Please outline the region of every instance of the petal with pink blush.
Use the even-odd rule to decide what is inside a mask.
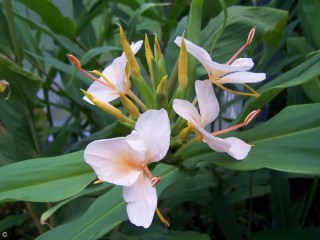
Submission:
[[[117,185],[126,186],[130,186],[136,182],[138,178],[142,171],[141,166],[144,159],[144,154],[133,149],[127,142],[126,138],[122,137],[117,138],[101,140],[98,140],[91,143],[86,147],[84,154],[84,158],[87,163],[91,166],[96,173],[99,179],[103,181],[112,183]]]
[[[130,221],[137,226],[141,226],[147,229],[151,225],[157,205],[157,195],[156,190],[151,184],[149,179],[143,174],[141,174],[135,184],[129,187],[123,187],[123,195],[124,199],[127,203],[127,210],[128,216]]]

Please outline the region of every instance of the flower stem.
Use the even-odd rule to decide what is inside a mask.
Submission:
[[[220,83],[215,81],[216,82],[212,82],[215,84],[220,88],[223,90],[236,95],[245,96],[259,97],[260,95],[257,93],[248,93],[236,91],[234,91],[230,89],[225,87],[221,84]]]
[[[127,95],[133,99],[141,108],[143,111],[147,111],[148,109],[146,105],[130,90],[127,92]]]

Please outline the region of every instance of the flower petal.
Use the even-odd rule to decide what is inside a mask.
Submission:
[[[251,148],[251,146],[240,139],[233,137],[231,137],[223,139],[216,137],[207,132],[199,126],[195,126],[197,130],[203,134],[203,138],[204,142],[206,142],[210,148],[218,152],[225,152],[227,153],[234,158],[238,160],[241,160],[245,158],[248,154]]]
[[[142,226],[147,229],[151,225],[157,205],[157,197],[156,190],[151,184],[149,179],[142,173],[139,177],[137,182],[133,185],[129,187],[123,187],[123,194],[124,200],[128,203],[127,207],[127,211],[128,215],[130,221],[137,226]]]
[[[231,66],[234,66],[239,67],[239,70],[236,71],[247,71],[251,69],[254,65],[254,63],[252,59],[250,58],[239,58],[237,59],[233,62],[232,62]]]
[[[133,43],[131,44],[131,48],[134,54],[136,54],[140,49],[143,43],[143,41],[141,40],[135,43]]]
[[[229,83],[240,83],[238,84],[247,83],[254,83],[262,81],[266,79],[266,75],[265,73],[261,73],[243,72],[237,72],[233,73],[230,73],[218,80],[218,82],[222,84]]]
[[[174,99],[173,104],[173,108],[176,113],[180,116],[186,120],[191,122],[191,123],[200,125],[201,123],[201,118],[199,113],[195,106],[191,103],[185,100],[179,99]]]
[[[202,81],[198,79],[195,83],[195,88],[198,100],[199,109],[200,109],[201,122],[200,127],[204,127],[215,120],[219,114],[219,110],[220,110],[218,101],[216,97],[213,89],[212,84],[209,80]]]
[[[124,92],[126,91],[125,84],[125,79],[126,75],[125,70],[127,62],[127,60],[125,56],[121,56],[116,58],[115,58],[111,64],[103,70],[102,74],[111,82],[113,83],[118,91]],[[105,80],[103,78],[99,78],[103,81]]]
[[[210,64],[212,61],[212,60],[208,52],[204,49],[198,46],[190,41],[186,39],[184,39],[186,46],[186,50],[197,59],[199,60],[199,61],[204,67],[206,69],[208,73],[211,72]],[[181,47],[181,42],[182,38],[177,36],[174,42],[180,47]]]
[[[149,110],[144,113],[140,115],[135,126],[135,131],[127,137],[128,141],[131,146],[139,151],[145,151],[145,165],[149,162],[156,162],[164,158],[169,148],[170,140],[170,134],[171,132],[169,119],[166,110],[163,109],[159,110]]]
[[[197,125],[194,125],[195,128],[201,133],[203,137],[203,141],[207,143],[210,148],[218,152],[226,152],[231,148],[231,144],[227,142],[223,141],[225,140],[214,136],[209,133],[204,129]]]
[[[136,182],[138,178],[142,171],[140,167],[144,159],[144,154],[133,149],[129,145],[124,137],[118,137],[120,138],[107,139],[95,141],[89,144],[86,148],[84,154],[85,161],[91,166],[96,173],[99,179],[108,182],[118,185],[125,186],[130,186]]]
[[[247,157],[248,154],[251,149],[251,146],[243,141],[243,140],[233,137],[229,137],[229,138],[222,139],[227,143],[231,144],[231,148],[226,152],[234,158],[238,160],[241,160]]]
[[[90,86],[87,91],[88,92],[93,95],[100,100],[106,103],[108,103],[112,101],[120,96],[118,91],[106,86],[101,84],[98,82],[93,82]],[[92,104],[94,104],[85,96],[84,95],[83,99],[88,102]]]

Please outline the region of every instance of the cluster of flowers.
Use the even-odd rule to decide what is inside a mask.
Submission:
[[[72,55],[67,56],[78,69],[94,81],[87,91],[83,91],[85,95],[84,100],[89,102],[112,114],[122,122],[134,126],[132,133],[125,137],[120,137],[95,141],[88,145],[84,153],[84,158],[97,174],[99,181],[108,182],[118,185],[123,186],[123,197],[127,203],[127,211],[129,219],[133,224],[146,228],[150,226],[155,212],[159,213],[161,219],[165,222],[157,208],[157,195],[155,187],[161,178],[152,175],[147,166],[149,163],[161,161],[166,155],[170,146],[170,141],[172,120],[170,121],[167,111],[162,108],[160,110],[150,109],[130,90],[131,84],[129,79],[132,74],[141,78],[139,65],[134,55],[139,51],[143,42],[139,41],[129,45],[120,26],[120,38],[125,52],[120,56],[114,59],[112,63],[101,72],[92,71],[100,77],[95,77],[82,69],[78,60]],[[251,58],[237,58],[241,51],[235,54],[227,64],[220,64],[212,61],[210,55],[204,49],[181,37],[177,37],[174,42],[181,48],[179,60],[186,64],[186,51],[199,60],[208,73],[208,80],[196,80],[195,85],[196,98],[192,103],[182,99],[175,98],[172,103],[173,110],[181,117],[187,121],[187,126],[179,132],[181,139],[186,139],[190,132],[194,132],[198,140],[205,142],[209,147],[218,152],[225,152],[237,160],[243,160],[249,153],[251,146],[240,139],[233,137],[223,139],[215,136],[241,127],[249,123],[256,115],[258,111],[251,112],[243,123],[226,129],[211,133],[206,131],[205,127],[216,119],[219,113],[219,105],[213,89],[212,83],[225,90],[236,93],[222,85],[226,83],[239,83],[243,84],[262,81],[266,77],[264,73],[257,73],[247,72],[254,66]],[[120,111],[109,103],[119,97],[130,114],[129,118]],[[146,51],[148,66],[152,65],[149,58],[152,54],[146,37]],[[250,33],[246,45],[250,44],[254,33],[254,28]],[[251,92],[245,94],[249,96],[258,94],[252,88],[248,87]],[[186,75],[186,69],[179,69],[179,75]],[[140,114],[139,109],[131,100],[137,104],[144,113]],[[194,106],[198,101],[199,110]],[[179,87],[187,85],[181,82]],[[162,80],[157,87],[161,88]]]

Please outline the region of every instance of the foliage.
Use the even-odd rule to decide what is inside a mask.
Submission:
[[[320,117],[320,33],[318,29],[320,4],[317,0],[293,1],[245,1],[223,0],[219,1],[201,0],[167,2],[158,0],[102,1],[0,0],[0,79],[10,83],[0,91],[0,232],[5,232],[13,239],[242,239],[319,239],[319,201],[318,178],[320,171],[319,149]],[[198,79],[206,79],[206,71],[190,54],[188,68],[188,86],[183,94],[173,91],[179,84],[178,69],[179,48],[172,41],[182,35],[208,50],[215,61],[224,63],[246,42],[248,33],[256,25],[256,37],[243,55],[252,57],[256,63],[255,72],[265,72],[268,80],[252,85],[260,95],[258,98],[238,96],[227,98],[222,90],[214,88],[222,108],[219,119],[212,129],[241,122],[252,110],[261,109],[261,113],[256,122],[236,132],[223,134],[223,137],[236,136],[254,146],[246,159],[238,162],[226,154],[215,152],[202,142],[189,141],[182,143],[177,135],[186,124],[180,118],[175,126],[169,154],[160,163],[151,167],[154,174],[162,177],[157,189],[159,200],[158,206],[170,223],[170,228],[163,227],[157,216],[148,230],[133,226],[128,220],[120,187],[107,183],[93,185],[96,175],[83,159],[83,149],[94,140],[124,136],[132,131],[130,124],[123,124],[114,117],[85,102],[80,88],[85,90],[92,81],[77,70],[68,60],[66,54],[72,54],[80,60],[83,69],[101,70],[123,52],[117,23],[121,24],[130,43],[148,36],[150,40],[155,33],[161,47],[157,50],[157,40],[150,42],[155,48],[155,57],[152,61],[153,78],[149,77],[149,64],[141,50],[137,56],[144,84],[135,74],[131,76],[133,92],[145,100],[147,107],[167,108],[171,120],[178,120],[171,106],[175,97],[190,99],[194,94],[194,82]],[[125,112],[120,99],[111,104]],[[167,82],[167,90],[162,93],[159,86]],[[243,90],[230,85],[231,90]],[[238,116],[231,115],[234,110]]]

